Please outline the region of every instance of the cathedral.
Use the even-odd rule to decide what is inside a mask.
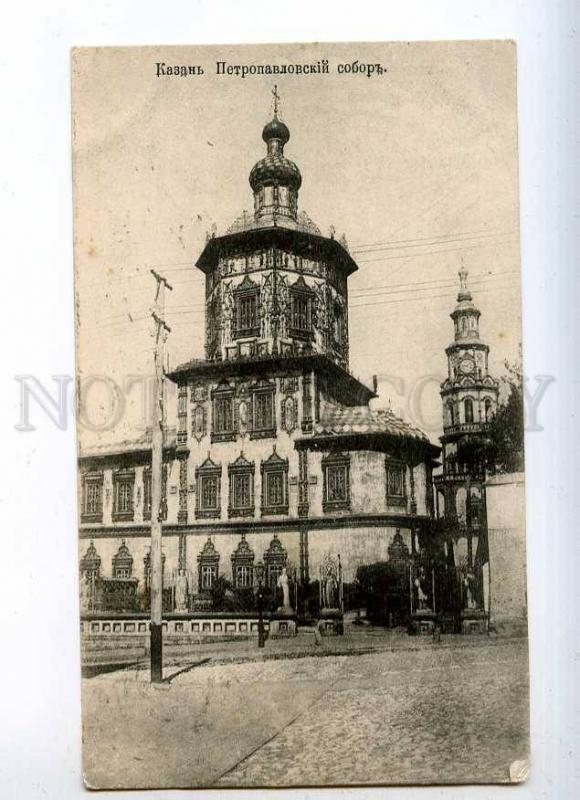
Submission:
[[[266,151],[249,172],[254,214],[244,213],[222,234],[209,237],[194,266],[205,275],[205,354],[173,369],[166,377],[177,385],[176,426],[165,433],[162,510],[165,605],[172,611],[171,589],[179,575],[188,577],[187,610],[198,609],[222,578],[235,593],[256,587],[256,565],[263,565],[265,587],[274,587],[284,567],[292,578],[296,606],[307,598],[312,582],[319,582],[328,561],[339,562],[344,583],[353,582],[360,565],[412,557],[435,514],[432,473],[441,451],[421,431],[387,411],[368,407],[377,390],[361,383],[349,370],[348,280],[358,268],[344,241],[325,236],[299,206],[301,170],[285,153],[291,134],[276,112],[261,132]],[[125,593],[133,599],[147,595],[150,577],[151,443],[145,436],[117,447],[81,453],[81,573],[90,579],[107,578],[114,594]],[[445,400],[444,473],[437,483],[437,493],[448,504],[457,499],[470,553],[476,528],[478,483],[463,483],[454,448],[456,434],[479,424],[495,407],[498,385],[487,375],[487,347],[478,339],[478,313],[463,280],[455,314],[455,341],[448,349],[449,377],[442,390]]]

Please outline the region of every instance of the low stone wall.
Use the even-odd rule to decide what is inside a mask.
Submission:
[[[194,643],[210,640],[240,639],[257,637],[259,625],[258,617],[253,615],[230,613],[198,613],[194,614],[173,614],[165,616],[163,622],[163,638],[167,644]],[[111,646],[147,646],[149,635],[149,616],[144,614],[121,614],[117,615],[91,614],[82,614],[80,624],[81,640],[83,647],[88,644],[88,649]],[[296,635],[296,618],[285,616],[281,622],[274,614],[264,615],[264,629],[267,635],[271,629],[275,637]]]

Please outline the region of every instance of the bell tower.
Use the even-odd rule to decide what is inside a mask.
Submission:
[[[440,389],[443,408],[443,431],[442,442],[443,472],[435,478],[438,516],[446,518],[454,527],[453,545],[456,565],[471,570],[476,560],[485,560],[485,548],[481,547],[478,555],[478,546],[485,538],[485,500],[484,493],[485,469],[483,450],[486,429],[497,408],[499,386],[498,381],[489,374],[489,346],[481,339],[479,325],[481,313],[474,303],[467,281],[468,273],[463,266],[459,272],[460,283],[456,306],[450,315],[454,325],[454,338],[445,351],[447,357],[448,375]]]
[[[448,376],[441,386],[441,395],[443,403],[443,423],[445,436],[457,434],[481,433],[497,408],[498,382],[489,375],[489,346],[480,338],[479,323],[481,313],[474,304],[472,295],[467,286],[468,271],[463,267],[459,272],[460,284],[456,307],[450,315],[454,323],[454,339],[446,349],[448,368]]]

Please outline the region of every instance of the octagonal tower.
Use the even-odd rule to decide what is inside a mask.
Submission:
[[[298,193],[303,180],[298,166],[283,153],[291,132],[276,114],[261,132],[268,152],[251,169],[249,180],[254,196],[254,214],[244,212],[223,235],[209,238],[196,266],[206,274],[206,357],[209,361],[232,360],[264,356],[312,353],[325,355],[340,367],[348,368],[348,300],[347,277],[358,268],[343,243],[324,236],[306,214],[298,212]]]

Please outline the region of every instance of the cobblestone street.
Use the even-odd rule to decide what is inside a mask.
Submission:
[[[84,681],[84,702],[94,710],[84,732],[87,746],[85,769],[89,785],[226,786],[264,786],[383,783],[508,782],[510,762],[527,757],[527,649],[525,640],[500,641],[478,640],[450,647],[432,645],[415,649],[346,656],[336,655],[270,661],[194,666],[183,671],[172,669],[173,679],[164,691],[150,687],[146,670],[125,670]]]
[[[328,682],[327,691],[310,707],[274,739],[221,779],[220,785],[284,785],[338,783],[407,783],[508,781],[510,761],[526,756],[527,704],[527,686],[525,654],[521,645],[503,645],[494,648],[415,652],[410,660],[401,653],[363,656],[349,659],[323,672],[319,679]],[[316,665],[301,664],[303,671],[312,670]]]

